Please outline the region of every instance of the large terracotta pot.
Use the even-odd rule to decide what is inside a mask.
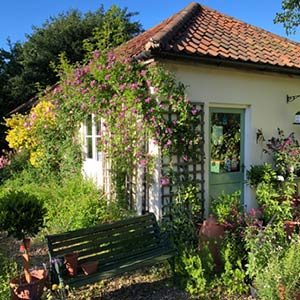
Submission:
[[[47,271],[43,269],[39,269],[41,270],[34,270],[30,271],[31,275],[31,283],[27,283],[24,274],[18,275],[10,280],[11,298],[13,300],[23,299],[34,300],[40,300],[41,296],[42,296],[44,287],[45,287],[48,275]]]
[[[204,221],[200,228],[198,232],[199,244],[199,248],[200,252],[203,248],[203,247],[208,246],[208,248],[211,253],[214,260],[216,266],[216,270],[219,271],[222,269],[222,263],[219,251],[220,247],[219,247],[225,233],[225,230],[223,225],[218,223],[212,214],[208,219]]]
[[[64,260],[65,264],[70,276],[74,276],[77,275],[78,256],[78,253],[74,252],[67,254],[64,256]]]

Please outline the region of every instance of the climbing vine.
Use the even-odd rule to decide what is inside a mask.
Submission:
[[[40,97],[40,103],[25,116],[15,115],[5,121],[9,128],[7,138],[11,147],[17,150],[25,148],[31,152],[31,163],[37,167],[45,167],[45,163],[51,161],[51,168],[68,170],[65,165],[71,167],[77,162],[79,166],[82,160],[78,156],[80,141],[78,135],[80,124],[86,120],[89,115],[93,114],[96,120],[102,121],[99,133],[98,149],[106,154],[112,161],[112,177],[116,183],[121,174],[131,174],[139,165],[151,173],[153,165],[153,158],[145,150],[145,139],[152,139],[154,144],[158,145],[164,156],[170,156],[177,155],[187,162],[192,159],[201,140],[199,134],[194,130],[198,125],[200,113],[185,95],[185,86],[176,80],[173,74],[167,71],[161,66],[153,64],[148,65],[128,59],[117,57],[112,53],[101,55],[98,51],[94,51],[89,61],[83,66],[78,65],[72,66],[62,56],[60,70],[60,81],[51,91]],[[172,111],[172,119],[166,118]]]

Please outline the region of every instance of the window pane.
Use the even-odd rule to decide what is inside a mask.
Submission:
[[[92,116],[90,115],[87,117],[86,124],[87,135],[92,135]]]
[[[92,141],[92,137],[89,138],[89,137],[86,138],[87,154],[87,158],[93,158],[93,150]]]
[[[213,113],[211,120],[211,172],[219,173],[228,172],[240,172],[240,131],[241,115],[237,113]]]

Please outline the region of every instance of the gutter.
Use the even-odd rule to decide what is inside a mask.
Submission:
[[[254,70],[279,73],[289,75],[300,75],[300,69],[296,68],[291,68],[282,66],[266,64],[250,62],[233,60],[214,57],[204,56],[198,56],[200,55],[195,56],[181,53],[172,53],[165,51],[150,50],[146,50],[135,56],[134,57],[135,60],[143,60],[153,58],[169,59],[174,61],[178,60],[179,61],[187,61],[195,63],[200,63],[209,65],[213,65],[223,67],[227,67],[243,69],[248,70]]]

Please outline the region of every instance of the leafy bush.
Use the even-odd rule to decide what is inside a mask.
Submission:
[[[287,247],[277,249],[271,253],[266,261],[266,266],[263,271],[258,273],[254,282],[258,292],[259,299],[264,300],[296,299],[296,293],[299,292],[300,268],[300,258],[299,254],[300,250],[300,241],[298,237],[292,241]],[[283,294],[285,298],[282,298]]]
[[[225,194],[223,191],[222,193],[219,197],[212,200],[211,206],[210,208],[212,213],[220,223],[226,224],[234,222],[234,219],[236,219],[237,215],[242,214],[242,209],[240,197],[241,193],[240,191],[237,191],[232,194]],[[235,214],[232,214],[234,210]]]
[[[7,258],[0,252],[0,298],[1,300],[5,300],[10,299],[10,287],[8,283],[11,278],[17,273],[17,264]]]
[[[108,222],[114,220],[123,218],[133,212],[128,212],[120,209],[117,203],[108,200],[100,189],[96,187],[93,181],[85,180],[81,174],[73,174],[61,181],[55,176],[50,174],[46,177],[38,177],[35,169],[27,169],[18,175],[6,181],[0,188],[0,196],[11,190],[18,190],[21,186],[23,191],[34,195],[38,199],[43,200],[45,206],[47,210],[46,227],[41,233],[41,235],[62,232],[98,224],[100,222]]]
[[[44,225],[44,217],[46,213],[46,210],[42,202],[37,199],[34,195],[20,191],[10,191],[0,198],[0,231],[7,231],[8,235],[12,235],[15,239],[22,240],[26,237],[34,237],[40,230]]]
[[[276,171],[274,170],[273,169],[271,165],[267,163],[262,164],[264,165],[257,165],[251,166],[249,170],[247,170],[246,175],[247,175],[247,179],[250,185],[254,187],[257,187],[259,183],[263,182],[268,183],[275,180],[276,178]]]

